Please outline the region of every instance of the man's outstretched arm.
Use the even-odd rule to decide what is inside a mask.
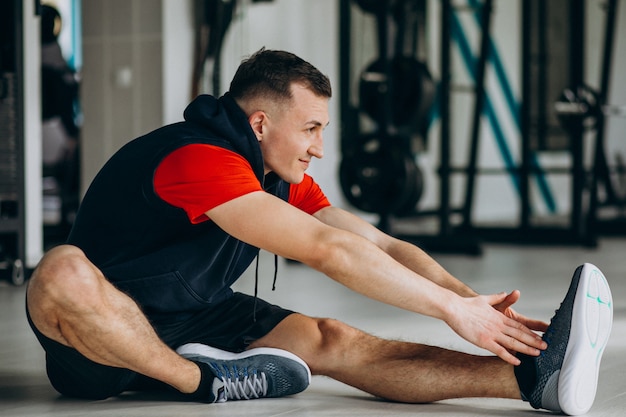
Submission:
[[[362,236],[371,241],[402,265],[441,286],[450,290],[463,297],[469,297],[478,295],[475,291],[449,273],[438,263],[420,248],[412,244],[395,238],[381,231],[359,217],[342,209],[330,206],[320,210],[314,216],[324,223]]]
[[[329,225],[361,235],[374,243],[398,262],[420,275],[432,281],[438,285],[448,289],[463,297],[474,297],[478,295],[474,290],[448,272],[438,263],[420,248],[412,244],[393,237],[381,231],[359,217],[337,207],[326,207],[315,214],[316,218]],[[526,317],[516,312],[510,307],[520,299],[520,292],[516,290],[508,294],[504,301],[493,307],[523,324],[532,330],[544,332],[548,328],[548,323]]]
[[[226,232],[243,241],[284,257],[300,261],[320,271],[349,288],[373,299],[411,311],[441,319],[465,339],[494,353],[511,364],[518,364],[518,359],[509,351],[515,351],[537,356],[546,344],[526,326],[492,308],[506,300],[507,293],[464,297],[400,263],[375,243],[377,239],[354,232],[357,223],[341,229],[331,221],[327,224],[264,192],[253,192],[225,203],[210,210],[207,215]],[[374,233],[370,228],[366,235]]]

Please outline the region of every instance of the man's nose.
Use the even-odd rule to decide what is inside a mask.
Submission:
[[[309,154],[319,159],[323,158],[324,154],[323,147],[323,137],[320,133],[316,138],[316,139],[311,145],[309,149]]]

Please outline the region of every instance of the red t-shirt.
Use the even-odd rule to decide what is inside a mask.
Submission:
[[[255,175],[249,162],[241,155],[217,146],[202,144],[190,144],[177,149],[165,157],[157,168],[154,178],[154,186],[156,194],[168,203],[185,210],[191,222],[195,224],[208,220],[207,211],[230,200],[255,191],[262,191],[262,187]],[[291,184],[288,202],[309,214],[313,214],[319,210],[331,205],[319,187],[310,176],[305,174],[304,179],[300,184]]]

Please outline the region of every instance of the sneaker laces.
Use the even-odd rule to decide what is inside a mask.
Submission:
[[[241,373],[235,365],[232,370],[225,366],[220,369],[217,364],[212,364],[217,373],[217,377],[224,383],[224,388],[226,395],[226,400],[248,400],[267,396],[268,383],[264,372],[258,373],[255,369],[250,375],[247,368],[241,369]]]

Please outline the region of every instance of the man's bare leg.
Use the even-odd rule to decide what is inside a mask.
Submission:
[[[39,331],[49,338],[74,349],[95,362],[105,365],[130,369],[144,375],[166,383],[184,393],[192,393],[197,389],[200,381],[200,370],[197,365],[181,357],[161,341],[135,302],[108,282],[97,268],[88,260],[80,249],[65,245],[54,248],[46,254],[32,275],[27,294],[27,305],[32,320]]]
[[[512,366],[494,357],[479,357],[423,345],[379,339],[334,320],[314,319],[298,314],[290,315],[265,337],[254,343],[251,347],[269,346],[288,350],[304,359],[314,374],[326,375],[382,398],[405,402],[427,402],[460,397],[489,397],[520,398]],[[44,335],[62,344],[72,347],[95,362],[110,366],[127,368],[170,385],[184,393],[195,392],[201,379],[198,366],[182,358],[162,342],[134,301],[111,285],[79,249],[71,246],[60,246],[47,253],[30,280],[27,296],[28,309],[34,324]]]
[[[520,392],[512,366],[496,357],[477,356],[419,344],[385,340],[367,334],[334,320],[309,318],[298,313],[288,317],[264,338],[254,343],[251,347],[267,346],[281,348],[292,352],[305,360],[314,374],[326,375],[379,397],[399,402],[420,403],[453,398],[476,397],[487,397],[520,399]]]

